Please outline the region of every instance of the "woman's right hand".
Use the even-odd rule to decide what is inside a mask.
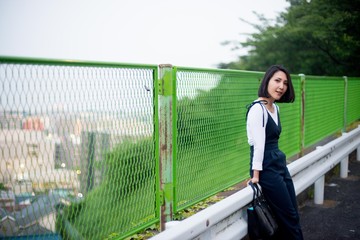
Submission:
[[[253,183],[258,183],[259,182],[259,178],[255,177],[254,177],[249,180]]]
[[[250,181],[253,183],[258,183],[259,182],[259,178],[260,172],[259,170],[253,170],[253,176]]]
[[[247,181],[247,186],[249,186],[250,182],[253,183],[258,183],[259,181],[259,179],[254,177],[252,178],[251,179]]]

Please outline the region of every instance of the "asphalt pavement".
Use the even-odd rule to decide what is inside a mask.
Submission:
[[[349,174],[347,178],[343,179],[339,177],[339,174],[332,174],[332,176],[327,176],[324,194],[324,205],[316,205],[313,203],[313,199],[308,199],[301,204],[299,209],[304,238],[306,240],[360,240],[360,161],[356,161],[356,152],[353,152],[349,158]]]

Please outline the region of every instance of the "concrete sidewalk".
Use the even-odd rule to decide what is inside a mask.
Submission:
[[[345,180],[337,176],[339,175],[333,176],[326,180],[324,199],[324,205],[315,205],[312,200],[307,200],[299,209],[304,237],[305,240],[341,240],[349,239],[353,240],[360,239],[360,161],[356,161],[356,153],[354,152],[349,157],[349,176]]]

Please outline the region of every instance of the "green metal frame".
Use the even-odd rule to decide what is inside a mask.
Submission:
[[[155,168],[155,208],[154,219],[147,220],[142,219],[141,223],[131,223],[135,226],[128,229],[117,236],[123,238],[128,237],[156,223],[160,223],[161,230],[165,230],[165,223],[174,219],[174,214],[247,178],[248,146],[245,131],[245,105],[256,98],[256,92],[262,76],[263,72],[184,67],[168,65],[153,65],[90,61],[24,58],[5,56],[0,56],[0,64],[18,64],[33,65],[97,67],[143,69],[152,70],[153,86],[153,132]],[[224,114],[223,118],[229,118],[231,126],[237,134],[234,138],[238,138],[238,142],[230,142],[227,149],[214,150],[220,157],[223,151],[232,149],[229,156],[225,155],[228,159],[236,158],[240,165],[239,174],[226,182],[221,182],[220,186],[211,186],[212,176],[199,176],[204,180],[203,187],[207,182],[206,191],[182,200],[178,191],[180,182],[185,180],[177,178],[181,171],[185,173],[186,169],[179,169],[178,165],[182,158],[184,147],[179,145],[178,140],[181,135],[177,126],[182,116],[177,110],[182,107],[178,97],[177,91],[180,87],[178,76],[181,73],[196,73],[214,75],[219,75],[221,80],[226,79],[230,85],[223,84],[215,96],[220,98],[235,86],[243,89],[236,89],[229,98],[233,101],[239,100],[240,110],[234,108],[235,103],[228,104],[226,96],[222,103],[208,101],[210,114]],[[297,153],[302,155],[305,148],[318,141],[340,130],[344,131],[347,126],[360,118],[360,109],[358,104],[360,87],[360,78],[306,76],[302,74],[298,76],[292,75],[296,90],[297,99],[292,106],[281,104],[282,121],[294,123],[285,129],[289,139],[282,139],[284,148],[280,146],[287,155],[292,156]],[[314,106],[325,109],[326,102],[320,104],[316,98],[309,98],[306,94],[318,94],[317,82],[312,81],[336,81],[335,87],[331,90],[343,97],[336,107],[336,111],[343,114],[341,121],[333,123],[333,127],[318,133],[306,132],[310,118],[315,129],[317,123],[327,121],[321,113],[316,113]],[[219,144],[228,140],[221,133],[227,130],[225,126],[229,122],[223,121],[218,129],[214,129],[213,123],[203,123],[201,119],[196,119],[201,129],[208,131],[205,136],[219,135]],[[200,153],[193,153],[195,163],[197,157],[206,152],[213,164],[218,164],[212,157],[212,148],[203,143]],[[231,114],[236,114],[240,122],[235,124]],[[204,166],[201,170],[206,173],[213,171],[210,166],[207,170]],[[209,140],[202,135],[198,138],[205,142]],[[224,166],[216,165],[225,174]],[[233,149],[241,148],[241,155]],[[229,161],[230,167],[233,167],[234,161]],[[212,103],[219,104],[219,106],[211,106]],[[291,141],[295,141],[294,145],[289,145]],[[197,166],[204,164],[200,161]],[[315,117],[320,119],[314,122]],[[206,75],[202,80],[206,81]],[[208,124],[205,128],[202,124]],[[192,180],[190,175],[188,181]],[[191,112],[197,109],[190,109]],[[191,192],[197,189],[190,189]],[[188,155],[186,160],[190,160]]]
[[[30,64],[48,65],[69,66],[97,66],[108,67],[135,68],[148,69],[152,69],[156,70],[158,65],[140,64],[119,63],[113,62],[90,61],[77,60],[65,59],[46,59],[34,58],[18,57],[4,56],[0,56],[0,63],[7,63]]]

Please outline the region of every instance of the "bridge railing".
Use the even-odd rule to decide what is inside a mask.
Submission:
[[[198,240],[207,239],[241,239],[247,235],[247,220],[246,209],[252,198],[252,191],[249,186],[243,189],[219,202],[184,220],[179,222],[171,222],[167,223],[167,229],[159,234],[150,239],[155,240],[179,240],[194,239]],[[324,181],[326,173],[340,163],[340,177],[346,178],[348,174],[348,168],[349,154],[357,149],[357,160],[360,161],[360,124],[357,128],[328,143],[324,146],[318,147],[313,151],[288,165],[289,171],[293,178],[296,194],[298,195],[314,183],[314,202],[322,205],[324,197]]]

